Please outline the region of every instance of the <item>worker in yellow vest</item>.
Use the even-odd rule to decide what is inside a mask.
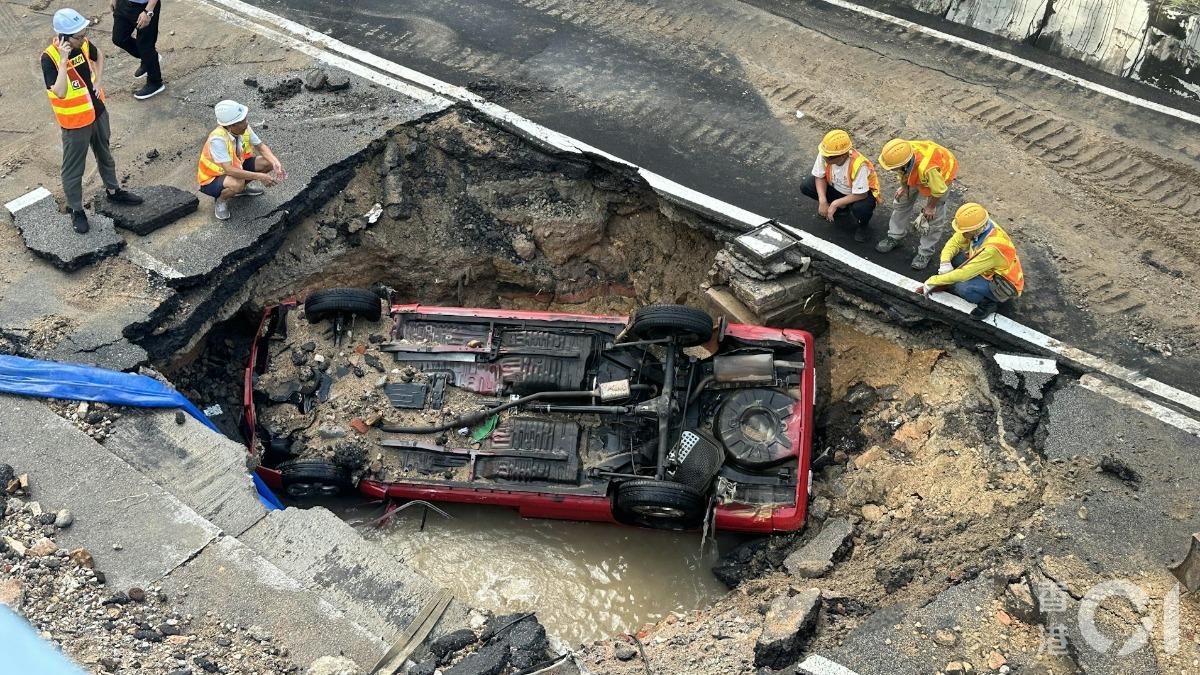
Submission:
[[[946,148],[928,140],[907,140],[896,138],[885,144],[878,161],[883,169],[896,172],[900,185],[896,192],[887,236],[877,244],[876,251],[887,253],[897,248],[911,230],[916,229],[920,237],[917,252],[910,265],[914,269],[921,270],[928,266],[936,246],[945,235],[948,212],[946,200],[949,186],[956,177],[958,165],[955,156]]]
[[[868,226],[880,197],[879,181],[871,161],[854,149],[848,132],[836,128],[827,133],[819,145],[816,159],[810,176],[806,177],[801,186],[801,193],[818,201],[818,214],[834,223],[836,214],[844,208],[852,214],[855,224],[854,240],[860,242],[866,242],[869,236]]]
[[[71,213],[73,229],[80,234],[88,233],[90,225],[83,209],[82,181],[89,147],[95,156],[101,177],[106,188],[106,199],[115,203],[133,205],[142,203],[142,198],[121,188],[110,146],[110,129],[103,88],[100,84],[104,63],[102,52],[87,40],[88,20],[75,10],[65,8],[54,12],[52,23],[56,36],[42,54],[40,63],[51,107],[62,130],[63,158],[61,176],[64,194]]]
[[[926,295],[947,286],[956,294],[968,301],[977,304],[970,316],[981,319],[995,311],[999,304],[1019,296],[1024,290],[1023,269],[1014,245],[1008,234],[992,220],[984,207],[976,203],[966,203],[958,209],[952,222],[953,234],[942,249],[938,274],[928,278],[921,290]]]
[[[236,196],[255,196],[263,194],[263,187],[251,184],[256,181],[269,188],[287,177],[281,162],[247,123],[248,107],[233,100],[222,100],[213,107],[219,126],[208,135],[201,152],[198,164],[197,177],[201,192],[215,198],[214,215],[218,220],[227,220],[230,216],[228,204],[230,199]]]

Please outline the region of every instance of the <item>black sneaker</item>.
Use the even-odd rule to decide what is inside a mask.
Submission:
[[[994,312],[998,308],[998,303],[993,300],[987,299],[982,299],[970,313],[971,317],[982,320]]]
[[[143,198],[128,191],[123,189],[119,189],[115,191],[106,192],[106,199],[111,202],[119,204],[130,205],[130,206],[143,204]]]
[[[870,231],[868,227],[861,226],[856,228],[853,236],[854,242],[863,243],[868,241],[870,235]]]
[[[161,82],[159,83],[148,83],[134,93],[134,97],[139,100],[144,100],[152,97],[165,90],[165,84]]]
[[[80,234],[84,234],[88,232],[90,228],[88,220],[85,212],[81,210],[77,211],[72,210],[72,224],[74,231]]]

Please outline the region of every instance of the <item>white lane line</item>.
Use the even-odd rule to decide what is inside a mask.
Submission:
[[[993,48],[898,17],[842,0],[821,0],[822,2],[941,39],[991,56],[1015,63],[1064,80],[1085,88],[1145,109],[1171,116],[1184,121],[1200,124],[1200,116],[1142,98],[1093,82],[1058,69]]]
[[[46,187],[39,187],[17,198],[6,203],[5,208],[14,216],[18,211],[52,195]]]
[[[227,6],[280,27],[290,32],[447,97],[467,103],[494,117],[502,111],[504,115],[502,123],[532,132],[544,143],[567,151],[594,152],[638,169],[643,178],[657,191],[687,204],[698,204],[706,211],[732,222],[742,222],[749,228],[767,222],[767,218],[678,184],[660,175],[598,150],[587,144],[531,121],[505,108],[490,103],[463,88],[449,84],[346,44],[302,25],[238,0],[204,0]],[[1175,402],[1200,414],[1200,398],[1074,347],[998,314],[994,314],[983,320],[1017,339],[1057,355],[1066,360],[1125,382],[1148,393]],[[878,280],[915,294],[921,283],[887,269],[803,229],[780,223],[786,229],[802,237],[801,245],[830,257],[851,268],[874,277]],[[928,299],[966,314],[973,309],[974,305],[950,293],[936,293]],[[278,34],[244,20],[239,25],[247,25],[269,36]],[[316,53],[323,52],[309,46]],[[339,58],[328,54],[325,58]]]
[[[1004,353],[996,353],[993,357],[997,364],[1003,369],[1008,371],[1041,373],[1054,375],[1058,374],[1057,362],[1051,359],[1031,357],[1023,355]]]
[[[1137,410],[1158,420],[1194,436],[1200,437],[1200,421],[1198,421],[1101,379],[1091,374],[1086,374],[1078,381],[1082,387],[1107,397],[1118,403]]]

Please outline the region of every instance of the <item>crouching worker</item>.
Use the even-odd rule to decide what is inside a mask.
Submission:
[[[846,209],[852,214],[855,224],[854,240],[860,242],[867,241],[869,234],[868,226],[880,197],[879,183],[873,163],[853,148],[849,135],[844,130],[836,129],[827,133],[818,147],[818,154],[811,173],[801,185],[801,193],[818,201],[818,214],[833,223],[836,215],[841,209]]]
[[[958,209],[951,224],[954,233],[942,249],[938,274],[927,279],[921,291],[926,295],[947,286],[957,295],[977,305],[970,315],[981,320],[996,310],[999,304],[1021,295],[1024,285],[1022,266],[1012,241],[1007,233],[992,220],[984,207],[976,203],[966,203]]]
[[[235,196],[254,196],[263,194],[263,186],[270,187],[286,178],[286,172],[271,150],[247,124],[248,107],[231,100],[222,100],[213,108],[219,126],[209,134],[200,155],[197,176],[201,192],[215,198],[214,216],[221,221],[230,218],[228,203]],[[253,185],[254,180],[263,185]]]

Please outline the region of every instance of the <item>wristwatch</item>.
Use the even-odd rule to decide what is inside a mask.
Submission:
[[[154,14],[154,10],[147,9],[142,11],[147,14],[149,18],[153,18]]]

